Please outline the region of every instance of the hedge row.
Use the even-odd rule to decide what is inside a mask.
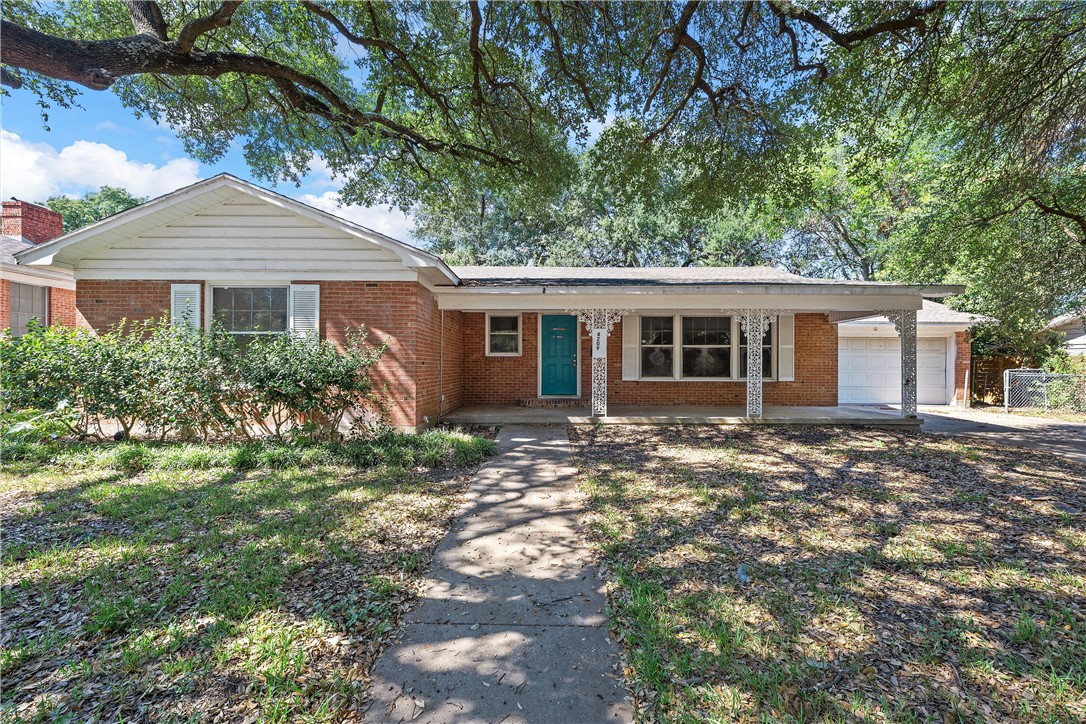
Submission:
[[[301,437],[317,440],[337,439],[354,419],[381,420],[382,416],[370,372],[386,348],[368,345],[364,330],[350,331],[343,351],[327,341],[286,335],[259,335],[244,344],[220,329],[209,332],[171,326],[166,319],[133,325],[122,323],[100,336],[83,329],[33,326],[25,336],[0,338],[1,391],[5,410],[43,409],[69,432],[79,437],[174,437],[205,440]]]

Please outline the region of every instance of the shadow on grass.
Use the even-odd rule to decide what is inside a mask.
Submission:
[[[836,719],[882,716],[895,720],[1081,717],[1086,681],[1086,620],[1080,603],[1086,593],[1086,540],[1076,511],[1086,510],[1086,469],[1070,460],[982,443],[891,432],[793,428],[771,430],[687,426],[667,429],[580,428],[571,433],[584,485],[593,499],[591,525],[617,586],[612,595],[612,618],[629,654],[633,683],[653,717],[687,719],[770,716],[797,719]]]
[[[197,446],[139,446],[142,472],[113,470],[123,445],[70,450],[66,461],[28,468],[25,460],[2,468],[8,495],[0,513],[5,541],[3,595],[5,620],[0,670],[5,680],[2,706],[27,718],[135,718],[208,715],[238,705],[237,716],[249,715],[249,702],[270,720],[316,714],[330,717],[364,701],[363,681],[383,635],[392,629],[454,511],[467,468],[405,469],[397,464],[358,469],[315,456],[299,468],[300,457],[277,469],[239,470],[218,451],[205,451],[210,460],[176,471],[178,453],[194,458]],[[462,459],[456,447],[441,450],[440,463]],[[492,446],[468,444],[483,457]]]

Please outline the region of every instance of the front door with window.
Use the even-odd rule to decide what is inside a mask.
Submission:
[[[576,316],[568,315],[541,315],[541,352],[540,356],[541,372],[541,396],[573,396],[577,394],[578,347],[578,324]]]

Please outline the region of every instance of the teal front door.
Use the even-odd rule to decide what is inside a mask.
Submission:
[[[541,315],[541,396],[573,396],[577,394],[577,380],[578,328],[577,317],[570,315]]]

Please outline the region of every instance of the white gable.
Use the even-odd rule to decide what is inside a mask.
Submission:
[[[349,274],[356,279],[415,280],[416,272],[407,267],[399,255],[373,242],[318,223],[286,209],[249,196],[241,196],[132,237],[124,238],[108,247],[91,250],[75,264],[77,278],[116,278],[136,272],[143,278],[176,279],[229,279],[241,280],[269,272],[281,278],[287,273],[310,277],[314,275]]]
[[[329,280],[416,281],[421,275],[436,283],[455,283],[456,278],[440,260],[408,245],[300,203],[227,176],[220,176],[152,201],[19,255],[21,264],[47,265],[72,271],[76,279],[174,279],[240,282],[307,278]]]

